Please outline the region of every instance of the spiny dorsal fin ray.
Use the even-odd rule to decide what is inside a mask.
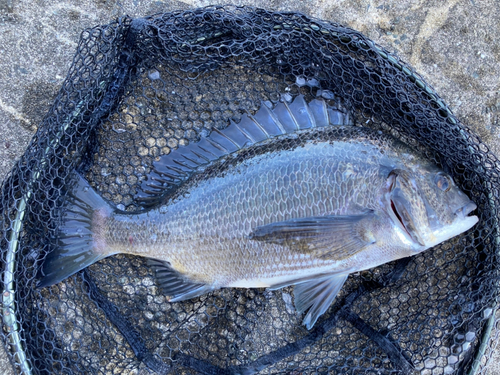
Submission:
[[[233,140],[234,143],[237,144],[240,149],[245,147],[246,145],[255,143],[254,141],[241,127],[241,126],[231,121],[230,125],[224,130],[224,134]]]
[[[316,127],[323,127],[329,125],[329,116],[327,111],[328,109],[325,100],[314,100],[310,102],[308,107],[310,115],[313,117],[316,125]]]
[[[198,142],[181,147],[162,157],[153,163],[153,169],[142,184],[135,198],[146,206],[150,206],[160,202],[179,185],[188,179],[197,169],[228,155],[265,140],[278,136],[295,132],[299,130],[330,125],[350,125],[349,114],[339,105],[334,107],[328,106],[324,99],[314,99],[308,104],[302,95],[298,95],[291,103],[281,102],[272,109],[263,103],[260,108],[254,115],[244,114],[238,124],[231,121],[228,127],[222,130],[214,129],[208,137],[203,138]]]
[[[291,104],[285,103],[288,110],[293,118],[295,123],[296,123],[299,130],[312,128],[316,127],[316,125],[313,117],[310,113],[308,104],[305,101],[304,97],[300,94]]]
[[[262,105],[261,109],[255,114],[254,118],[265,123],[264,121],[268,121],[271,126],[268,127],[268,133],[275,135],[286,134],[287,132],[283,124],[279,120],[274,111],[270,109],[267,105]],[[276,134],[272,132],[273,126],[277,128]]]

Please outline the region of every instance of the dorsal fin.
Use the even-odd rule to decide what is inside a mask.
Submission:
[[[278,136],[295,132],[304,129],[334,125],[352,125],[349,113],[339,104],[335,106],[329,106],[323,98],[315,99],[308,104],[302,95],[298,95],[291,103],[281,102],[272,109],[263,103],[258,111],[253,115],[245,113],[239,123],[231,121],[228,127],[222,130],[214,129],[208,137],[203,138],[199,141],[177,149],[155,161],[151,172],[142,183],[136,199],[146,206],[155,205],[164,199],[174,189],[185,181],[199,168],[230,154],[262,141]]]

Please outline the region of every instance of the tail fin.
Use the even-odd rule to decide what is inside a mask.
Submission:
[[[91,188],[86,180],[79,175],[75,173],[72,184],[67,195],[66,201],[61,210],[61,214],[59,218],[59,226],[56,241],[56,246],[46,257],[38,275],[40,279],[37,286],[41,288],[55,284],[88,266],[112,254],[105,252],[105,247],[101,240],[96,237],[95,229],[102,227],[102,221],[112,214],[113,210],[96,191]]]

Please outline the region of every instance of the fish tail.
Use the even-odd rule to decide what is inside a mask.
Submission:
[[[38,275],[39,280],[37,287],[41,288],[55,284],[98,261],[112,254],[107,248],[103,234],[106,219],[113,214],[113,209],[95,190],[91,188],[87,181],[79,175],[75,173],[72,184],[67,194],[66,200],[61,210],[54,248],[49,252],[44,260]]]

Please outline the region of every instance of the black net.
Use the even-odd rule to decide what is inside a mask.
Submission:
[[[140,19],[125,18],[83,32],[71,69],[59,94],[27,150],[3,184],[1,204],[3,287],[3,337],[17,372],[25,374],[166,374],[301,373],[358,374],[460,374],[481,372],[488,357],[490,331],[494,323],[498,290],[498,251],[499,162],[473,133],[460,123],[429,85],[407,65],[355,30],[293,13],[278,13],[243,7],[211,7],[202,9],[162,14]],[[52,287],[36,289],[36,274],[54,236],[56,213],[70,174],[75,168],[108,200],[122,210],[137,211],[144,209],[134,196],[157,158],[228,125],[230,120],[238,122],[244,113],[255,113],[264,102],[272,106],[300,95],[309,101],[316,97],[340,98],[357,124],[388,132],[417,149],[449,172],[477,205],[480,222],[471,231],[409,259],[405,259],[350,276],[336,300],[311,331],[305,329],[295,311],[290,287],[271,292],[255,289],[222,289],[185,302],[171,303],[162,294],[144,258],[122,255],[107,258]]]

